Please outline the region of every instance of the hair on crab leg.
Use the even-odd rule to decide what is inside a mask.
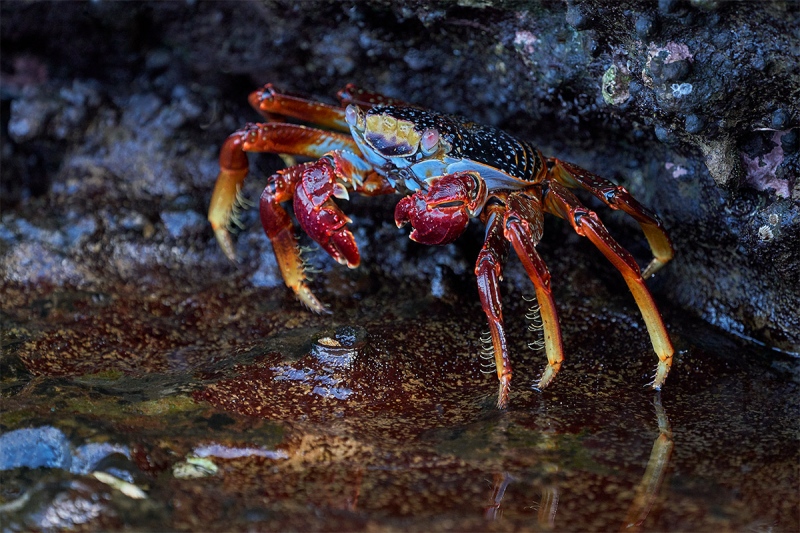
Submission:
[[[652,296],[647,288],[634,258],[612,238],[595,213],[585,208],[571,192],[559,183],[552,183],[545,204],[550,212],[570,221],[577,233],[588,238],[621,273],[638,306],[643,317],[654,349],[659,360],[652,387],[659,390],[664,382],[671,367],[674,350],[662,319]]]
[[[541,390],[549,384],[559,371],[563,361],[563,345],[557,313],[550,286],[550,275],[544,262],[539,255],[529,232],[525,230],[520,220],[510,217],[506,226],[506,237],[510,240],[515,251],[535,287],[538,308],[544,336],[543,343],[548,361],[547,366],[535,388]],[[539,342],[534,342],[535,347],[540,347]]]
[[[241,219],[241,212],[255,206],[256,204],[245,197],[241,187],[237,187],[237,192],[234,201],[230,207],[230,214],[226,230],[230,233],[235,233],[246,228],[244,223]]]
[[[502,304],[500,300],[499,281],[502,275],[502,264],[507,253],[508,246],[502,234],[502,205],[487,205],[482,216],[487,225],[485,242],[478,256],[475,270],[482,307],[488,319],[496,368],[499,384],[497,408],[506,408],[508,401],[512,374],[503,322],[502,309]]]

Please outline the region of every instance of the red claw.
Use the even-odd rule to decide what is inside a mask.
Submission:
[[[403,198],[397,205],[395,211],[395,220],[398,227],[410,222],[413,228],[409,236],[413,240],[420,243],[430,245],[448,244],[454,241],[466,228],[469,218],[463,205],[448,207],[431,206],[421,192],[416,192],[412,196]]]
[[[452,243],[465,230],[470,218],[483,203],[485,196],[485,186],[478,176],[477,180],[470,172],[461,172],[444,176],[433,182],[427,192],[419,191],[402,199],[397,205],[395,211],[395,222],[399,228],[409,222],[413,229],[410,235],[411,239],[422,244],[435,245]]]
[[[350,220],[331,199],[337,189],[336,177],[333,166],[328,159],[324,158],[311,164],[304,169],[303,176],[296,189],[293,202],[295,215],[302,229],[337,261],[351,268],[357,267],[360,262],[360,256],[353,234],[345,227]]]

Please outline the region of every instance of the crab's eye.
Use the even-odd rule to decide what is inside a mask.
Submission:
[[[355,105],[351,104],[346,107],[345,113],[345,117],[346,121],[350,126],[354,126],[358,129],[363,131],[365,126],[365,122],[363,112]]]
[[[439,140],[439,133],[434,129],[426,129],[423,133],[421,137],[420,144],[423,151],[427,154],[432,153],[436,148],[438,144]]]

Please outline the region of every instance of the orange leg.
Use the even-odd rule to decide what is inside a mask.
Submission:
[[[672,357],[674,350],[659,312],[651,295],[644,282],[637,264],[633,257],[613,239],[595,213],[583,206],[577,198],[564,186],[557,182],[551,182],[549,191],[545,197],[545,210],[570,222],[576,233],[589,239],[621,273],[633,296],[643,316],[651,341],[659,360],[652,386],[656,389],[660,389],[666,378],[672,363]]]
[[[481,303],[489,324],[498,378],[500,382],[499,387],[497,407],[503,408],[507,407],[512,374],[503,322],[502,307],[499,286],[499,281],[502,277],[502,266],[508,252],[508,245],[503,235],[503,216],[504,206],[497,204],[489,204],[483,209],[482,219],[487,225],[485,242],[476,262],[475,271]]]
[[[543,224],[543,212],[538,189],[526,192],[513,192],[505,198],[506,203],[487,203],[481,216],[487,226],[485,242],[479,254],[475,270],[482,306],[489,323],[496,369],[500,382],[497,407],[504,408],[507,404],[512,374],[503,322],[502,309],[498,282],[502,277],[502,268],[508,252],[508,241],[512,244],[535,288],[543,322],[546,352],[548,359],[548,364],[537,385],[539,389],[545,388],[559,371],[563,360],[563,348],[559,323],[550,285],[550,276],[546,266],[534,247],[542,236]]]
[[[505,236],[510,242],[534,285],[542,319],[546,352],[548,363],[537,385],[540,390],[546,387],[559,371],[563,360],[563,347],[560,327],[550,284],[550,275],[546,265],[535,248],[542,234],[543,224],[543,212],[541,202],[536,191],[533,195],[522,192],[509,194],[507,205],[508,209],[505,216]]]
[[[321,313],[328,312],[324,305],[318,300],[307,285],[304,267],[291,219],[280,203],[293,197],[296,184],[301,180],[303,172],[309,164],[303,164],[281,170],[269,178],[268,184],[261,195],[260,202],[260,215],[263,227],[272,245],[283,278],[286,285],[291,288],[301,302],[314,312]]]
[[[355,104],[366,109],[379,105],[401,105],[407,107],[414,107],[412,105],[390,97],[349,84],[337,93],[341,106],[333,106],[315,101],[305,96],[279,89],[270,83],[251,93],[248,98],[249,102],[253,108],[270,121],[281,120],[280,117],[291,117],[323,127],[343,132],[349,132],[349,127],[345,119],[345,109],[348,104]]]
[[[323,127],[343,132],[349,132],[349,127],[345,119],[345,111],[343,107],[329,105],[315,101],[301,95],[278,89],[271,84],[267,84],[262,88],[252,92],[247,99],[253,108],[268,120],[273,121],[282,116],[291,117]]]
[[[625,188],[577,166],[551,157],[547,161],[552,167],[550,171],[551,176],[560,183],[569,187],[582,187],[590,192],[612,209],[620,209],[635,219],[640,225],[647,239],[653,253],[654,257],[641,276],[646,280],[672,259],[674,252],[671,242],[658,216],[639,203]]]
[[[220,170],[211,199],[208,217],[220,246],[227,257],[232,261],[236,261],[234,247],[228,229],[237,195],[248,173],[249,166],[246,152],[261,152],[284,153],[318,158],[333,150],[347,150],[358,154],[357,147],[350,136],[292,124],[269,123],[267,124],[250,124],[230,135],[221,148],[219,158]]]

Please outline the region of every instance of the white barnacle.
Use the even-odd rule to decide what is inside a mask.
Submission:
[[[671,84],[672,94],[673,98],[679,98],[686,95],[690,94],[692,92],[693,88],[692,84],[688,83],[683,83],[679,84]]]

